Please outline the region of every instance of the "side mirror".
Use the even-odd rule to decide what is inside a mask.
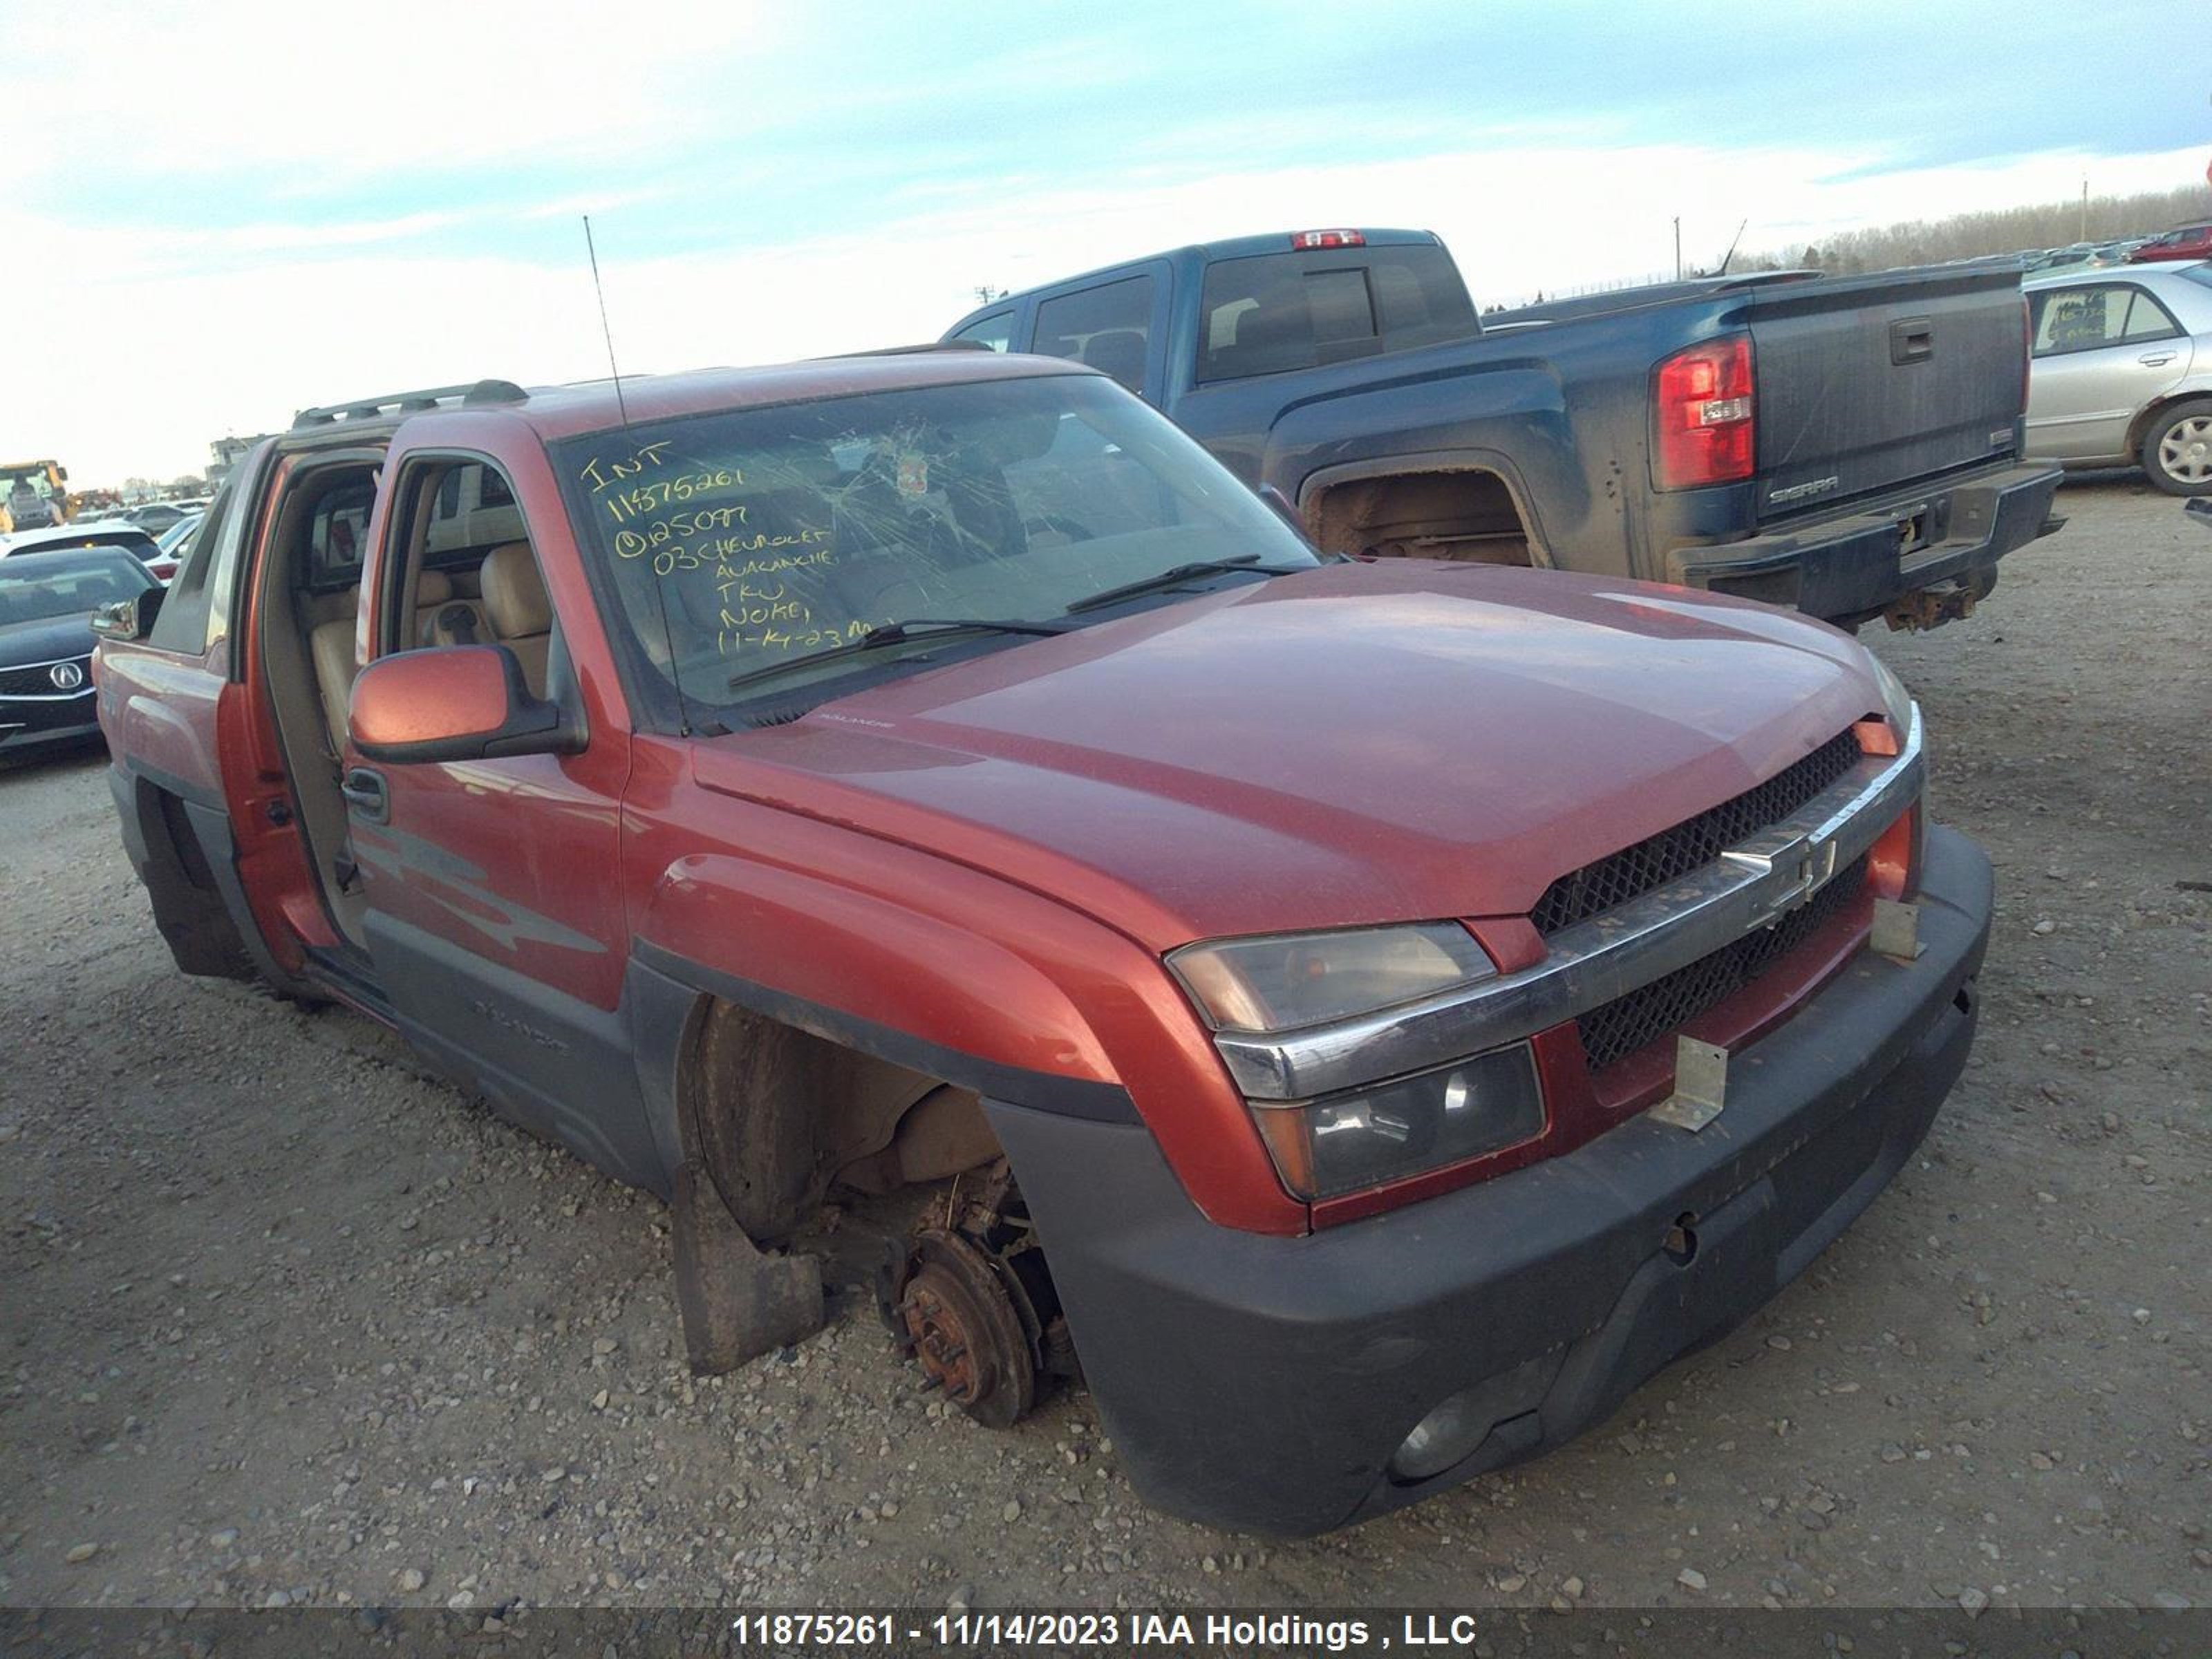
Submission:
[[[464,761],[529,754],[578,752],[584,745],[584,729],[556,703],[532,695],[516,655],[505,646],[454,646],[410,651],[379,659],[366,666],[354,682],[349,705],[349,732],[354,744],[367,759],[398,763]]]
[[[97,637],[130,641],[142,641],[149,637],[168,590],[156,586],[131,598],[112,602],[95,611],[89,624]]]

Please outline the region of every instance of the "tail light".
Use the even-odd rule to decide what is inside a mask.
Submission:
[[[1656,487],[1665,490],[1747,480],[1754,472],[1753,377],[1751,342],[1747,334],[1735,334],[1692,345],[1662,361],[1653,373],[1654,466]]]
[[[2021,300],[2022,343],[2021,371],[2021,409],[2026,411],[2030,394],[2034,323],[2030,301],[2024,294]]]

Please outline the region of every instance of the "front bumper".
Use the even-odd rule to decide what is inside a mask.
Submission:
[[[1964,1063],[1975,1027],[1974,981],[1989,935],[1993,887],[1987,858],[1961,836],[1931,830],[1919,904],[1923,955],[1909,965],[1864,952],[1776,1030],[1732,1056],[1726,1112],[1696,1135],[1639,1116],[1567,1155],[1398,1210],[1294,1240],[1216,1228],[1194,1210],[1142,1127],[1079,1121],[993,1102],[990,1115],[1037,1224],[1100,1414],[1139,1493],[1158,1507],[1227,1528],[1308,1535],[1370,1516],[1559,1443],[1601,1419],[1657,1370],[1730,1330],[1803,1270],[1873,1200],[1919,1144]],[[1392,1480],[1386,1465],[1413,1427],[1455,1394],[1490,1428],[1475,1449],[1443,1472],[1410,1484]],[[1687,1218],[1694,1249],[1668,1249],[1669,1232]]]
[[[81,693],[70,696],[25,698],[0,698],[0,754],[11,756],[53,746],[84,742],[100,734],[94,689],[88,685]]]
[[[1788,606],[1839,624],[1852,625],[1881,614],[1911,593],[1947,589],[1977,599],[1995,586],[1997,562],[2007,553],[2058,527],[2051,510],[2062,473],[2057,465],[2041,463],[2015,466],[1988,477],[1936,489],[1871,510],[1796,526],[1741,541],[1673,547],[1667,553],[1668,578],[1675,582]]]

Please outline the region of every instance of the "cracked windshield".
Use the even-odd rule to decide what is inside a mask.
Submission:
[[[1024,623],[1052,633],[1115,613],[1083,602],[1192,564],[1219,563],[1264,574],[1317,562],[1283,522],[1169,423],[1103,379],[1059,375],[879,392],[631,426],[565,445],[561,463],[580,540],[617,596],[632,654],[649,689],[699,707],[790,696],[919,653],[845,651],[896,623]],[[1022,633],[916,628],[933,652],[1020,640]],[[1236,568],[1192,574],[1191,580],[1238,580]]]

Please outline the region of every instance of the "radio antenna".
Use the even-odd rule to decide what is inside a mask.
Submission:
[[[611,376],[620,417],[626,429],[629,424],[623,397],[621,378],[611,337],[589,215],[581,216],[586,241],[587,253],[602,324],[603,337],[606,344]]]
[[[1716,275],[1725,276],[1733,256],[1748,222],[1747,217],[1740,222],[1738,232],[1731,241]]]
[[[668,655],[667,670],[678,705],[679,736],[688,738],[695,734],[687,699],[681,684],[678,648],[668,612],[664,580],[657,571],[653,573],[653,585]],[[586,241],[587,253],[600,314],[620,421],[626,434],[631,429],[608,319],[590,221],[588,214],[581,216]]]

